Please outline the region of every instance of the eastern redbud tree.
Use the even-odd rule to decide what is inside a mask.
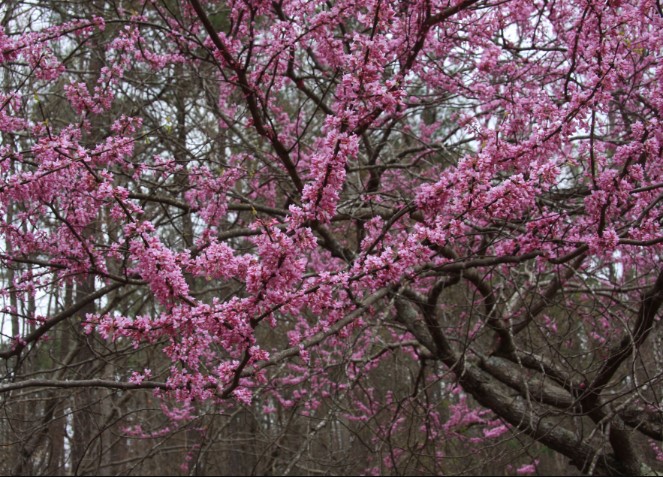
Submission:
[[[514,475],[549,471],[634,475],[661,472],[663,429],[663,341],[659,313],[663,299],[663,11],[660,0],[99,0],[68,2],[7,0],[0,7],[0,242],[2,323],[0,393],[3,473],[111,474],[179,469],[183,472],[431,474],[491,471]]]

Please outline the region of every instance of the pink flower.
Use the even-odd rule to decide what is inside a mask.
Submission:
[[[534,463],[524,465],[515,470],[518,475],[526,475],[533,474],[536,472],[538,464],[539,464],[539,460],[538,459],[533,462]]]

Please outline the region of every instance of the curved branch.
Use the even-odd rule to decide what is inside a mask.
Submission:
[[[602,389],[607,385],[623,362],[637,350],[643,343],[649,335],[653,328],[655,316],[663,303],[663,268],[659,274],[655,283],[643,297],[638,313],[638,317],[633,330],[624,337],[619,345],[611,350],[607,359],[587,389],[585,399],[591,400],[593,396],[598,396]]]
[[[16,341],[14,346],[1,352],[0,353],[0,358],[7,359],[14,356],[18,356],[29,343],[36,342],[52,328],[60,322],[72,316],[94,301],[115,290],[125,285],[124,283],[116,283],[102,288],[86,296],[82,300],[72,305],[69,309],[64,310],[45,322],[38,328],[19,341]]]
[[[16,390],[32,388],[104,388],[125,390],[144,389],[162,389],[166,390],[171,388],[165,383],[149,381],[144,381],[140,383],[123,382],[99,379],[77,380],[59,380],[37,379],[32,379],[23,381],[0,385],[0,394]]]

